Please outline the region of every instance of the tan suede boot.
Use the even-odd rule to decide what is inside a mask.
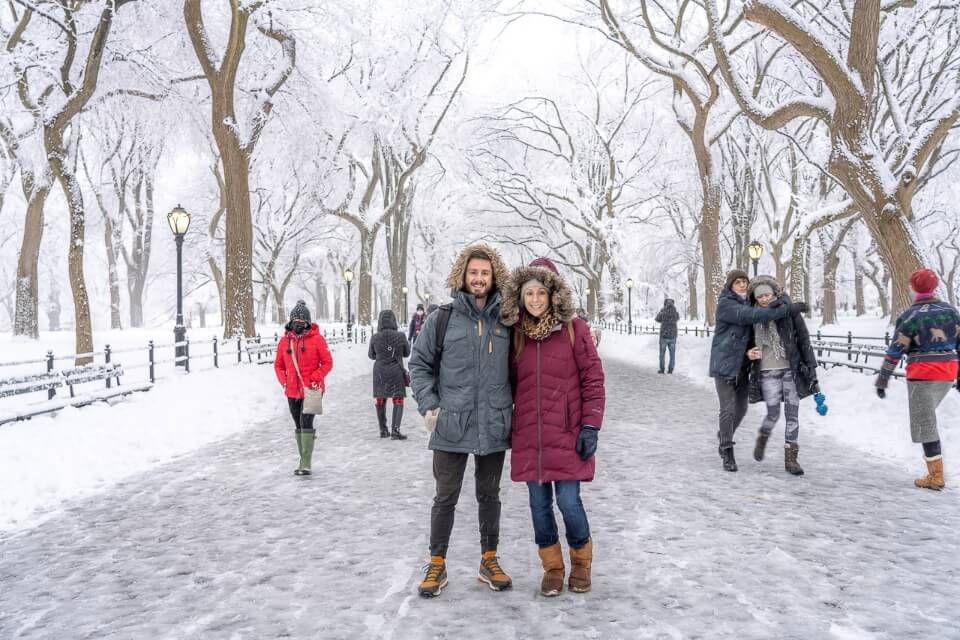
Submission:
[[[591,590],[592,539],[579,549],[570,548],[571,571],[568,582],[568,587],[571,592],[584,593]]]
[[[562,550],[560,544],[556,543],[547,547],[542,547],[537,550],[543,565],[544,573],[541,583],[540,592],[542,596],[551,597],[559,595],[563,591],[564,573],[564,566]]]
[[[938,455],[931,458],[924,458],[928,469],[928,473],[925,477],[914,480],[915,486],[935,490],[942,490],[945,486],[942,455]]]

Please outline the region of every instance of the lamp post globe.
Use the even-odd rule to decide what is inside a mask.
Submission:
[[[347,287],[347,341],[352,342],[352,323],[351,294],[351,286],[354,276],[354,272],[349,268],[344,271],[343,277]]]
[[[748,246],[748,254],[751,260],[753,268],[753,274],[756,278],[758,271],[758,263],[764,252],[764,246],[754,239]]]
[[[167,215],[168,224],[174,236],[176,247],[177,272],[176,313],[174,330],[175,348],[175,366],[188,366],[186,360],[186,332],[183,321],[182,256],[183,239],[189,228],[192,216],[179,204],[167,214]]]

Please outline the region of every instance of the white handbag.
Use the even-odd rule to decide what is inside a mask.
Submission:
[[[309,387],[305,384],[300,372],[296,352],[296,348],[291,348],[291,353],[295,369],[302,386],[304,395],[303,402],[302,413],[309,415],[322,415],[323,411],[323,396],[324,394],[322,390]]]

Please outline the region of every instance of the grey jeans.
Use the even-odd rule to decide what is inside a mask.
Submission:
[[[937,426],[936,409],[953,386],[953,382],[945,381],[926,381],[908,380],[907,383],[912,442],[923,443],[934,442],[940,439]]]
[[[799,427],[799,396],[791,369],[774,369],[760,371],[760,382],[763,399],[767,409],[767,414],[761,423],[760,432],[769,436],[779,419],[781,402],[783,404],[786,423],[785,428],[785,442],[790,443],[796,443],[798,439]]]
[[[740,376],[735,380],[715,378],[715,382],[719,403],[719,449],[732,448],[734,444],[733,437],[736,430],[742,421],[747,411],[749,386],[746,376]]]

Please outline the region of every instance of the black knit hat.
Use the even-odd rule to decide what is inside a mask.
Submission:
[[[425,306],[421,303],[418,303],[416,306],[416,310],[420,311],[425,310],[424,307]]]
[[[726,278],[725,289],[731,289],[734,282],[738,279],[743,279],[749,281],[749,276],[745,270],[735,269],[728,272]]]
[[[302,320],[309,324],[311,323],[311,317],[310,312],[304,300],[298,300],[296,304],[290,312],[290,321],[291,323],[297,320]]]

